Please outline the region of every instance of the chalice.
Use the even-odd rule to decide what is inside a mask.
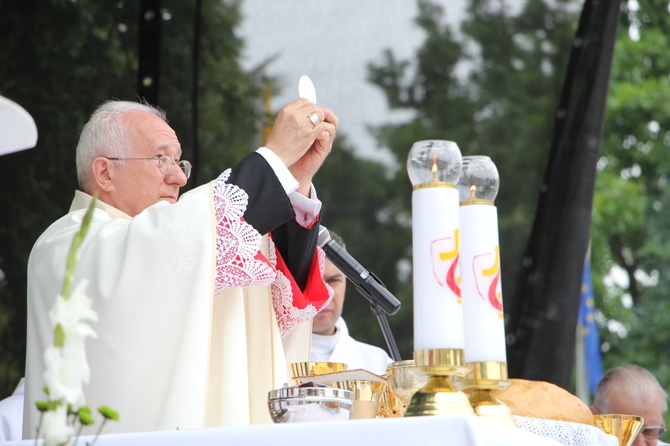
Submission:
[[[619,440],[619,446],[631,446],[636,437],[642,429],[645,420],[639,416],[620,414],[599,414],[594,416],[594,425],[608,434],[616,436]]]

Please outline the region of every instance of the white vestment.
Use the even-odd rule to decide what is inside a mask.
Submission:
[[[379,375],[385,375],[387,365],[393,361],[387,353],[379,347],[357,341],[349,335],[348,329],[344,319],[340,317],[336,323],[336,332],[331,336],[325,336],[312,333],[311,361],[322,361],[339,362],[347,364],[348,370],[363,369]]]
[[[79,251],[81,257],[74,279],[75,286],[83,277],[89,282],[86,291],[100,320],[91,324],[99,336],[86,341],[86,352],[91,370],[90,383],[84,387],[85,397],[95,416],[100,405],[108,405],[119,412],[120,422],[107,422],[104,433],[184,429],[271,422],[267,407],[267,392],[287,383],[287,362],[304,361],[309,357],[310,319],[320,308],[295,309],[291,304],[285,277],[273,267],[274,246],[240,218],[246,207],[246,194],[234,185],[226,184],[227,175],[184,194],[175,205],[160,201],[133,218],[104,203],[98,202],[90,229]],[[53,329],[49,320],[50,310],[63,283],[66,256],[92,197],[77,191],[69,213],[51,225],[35,243],[28,267],[29,286],[24,438],[34,438],[39,415],[34,402],[47,399],[43,391],[44,351],[53,341]],[[295,328],[284,340],[294,356],[286,358],[281,335]],[[281,304],[288,316],[278,323],[275,314]],[[267,251],[270,262],[257,260],[258,251]]]
[[[23,410],[24,388],[24,379],[22,377],[13,394],[0,401],[0,442],[9,441],[17,441],[22,439]]]

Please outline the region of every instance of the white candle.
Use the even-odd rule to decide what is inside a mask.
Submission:
[[[412,197],[414,320],[414,351],[433,349],[465,349],[463,313],[463,306],[460,293],[459,234],[459,209],[457,189],[446,187],[427,187],[414,190]]]
[[[466,363],[496,361],[506,363],[506,351],[502,292],[497,210],[494,204],[494,200],[498,193],[499,177],[496,167],[489,157],[481,156],[463,157],[463,170],[458,185],[460,197],[461,257],[462,293],[464,308],[465,338],[465,347],[464,358]]]
[[[410,152],[407,163],[408,174],[413,185],[412,204],[414,319],[414,351],[438,349],[464,349],[463,308],[460,292],[459,234],[459,193],[456,186],[461,172],[461,153],[456,143],[442,140],[428,140],[414,143]]]
[[[506,362],[506,351],[502,291],[497,219],[497,210],[495,206],[483,204],[462,205],[460,211],[462,293],[464,308],[465,334],[465,363],[492,361]]]

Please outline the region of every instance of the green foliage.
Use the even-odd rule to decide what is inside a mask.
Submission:
[[[599,286],[596,290],[596,308],[600,309],[600,332],[605,352],[604,361],[606,368],[626,363],[636,363],[651,370],[666,389],[670,385],[670,359],[665,349],[659,347],[668,343],[670,305],[667,300],[670,278],[667,268],[669,247],[667,223],[670,209],[666,191],[670,161],[667,154],[670,143],[670,81],[668,77],[670,58],[668,28],[670,24],[666,1],[639,2],[639,10],[623,10],[615,52],[605,128],[605,136],[596,187],[592,233],[593,282]],[[625,280],[604,285],[603,280],[612,276],[612,271],[619,271]]]
[[[164,2],[163,6],[170,12],[170,19],[163,22],[162,37],[162,59],[161,106],[167,110],[170,123],[179,136],[185,158],[193,161],[196,140],[200,148],[199,159],[194,163],[199,184],[190,183],[187,187],[193,187],[211,180],[227,168],[232,166],[254,149],[253,143],[262,114],[255,106],[255,99],[260,97],[261,92],[252,73],[245,73],[238,62],[243,42],[235,34],[235,27],[240,19],[239,0],[215,2],[203,2],[200,59],[198,65],[199,80],[196,87],[198,94],[198,115],[197,140],[193,124],[194,55],[193,51],[195,2]]]

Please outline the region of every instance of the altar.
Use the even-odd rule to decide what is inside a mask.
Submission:
[[[95,446],[143,446],[150,445],[173,446],[221,446],[266,444],[274,446],[294,446],[298,442],[310,441],[353,446],[412,444],[420,442],[422,446],[443,445],[476,446],[560,446],[561,443],[523,430],[492,422],[473,415],[447,415],[439,416],[412,417],[281,424],[199,429],[191,430],[101,435]],[[5,443],[9,445],[24,446],[35,445],[34,439]],[[92,437],[82,437],[77,444],[89,444]]]

